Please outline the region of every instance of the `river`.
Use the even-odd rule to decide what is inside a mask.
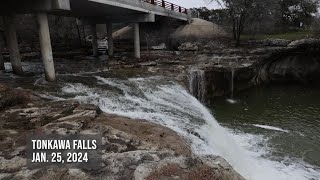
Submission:
[[[6,73],[3,78],[16,83],[21,87],[31,89],[40,96],[54,100],[74,99],[82,103],[91,103],[99,106],[104,112],[139,119],[144,119],[171,128],[181,135],[191,144],[193,152],[200,155],[211,154],[222,156],[241,174],[246,178],[254,180],[319,179],[320,175],[319,164],[319,120],[320,100],[319,91],[294,87],[264,88],[250,90],[235,96],[236,103],[230,103],[224,98],[215,99],[213,105],[208,109],[189,93],[187,89],[170,76],[152,76],[144,74],[127,72],[113,72],[108,69],[104,69],[96,72],[87,72],[64,74],[58,74],[58,82],[52,83],[46,82],[43,76],[39,75],[23,78],[16,77]]]
[[[243,147],[250,149],[260,156],[287,165],[279,168],[289,174],[298,173],[294,168],[300,168],[305,170],[305,172],[301,171],[300,173],[319,171],[320,163],[320,93],[319,89],[294,85],[273,85],[256,88],[240,93],[235,98],[234,104],[224,98],[216,98],[210,109],[212,110],[214,115],[223,126],[233,131],[236,136],[241,136],[242,133],[248,135],[249,145],[244,142]],[[314,178],[319,180],[319,176]],[[290,167],[293,169],[286,169]]]

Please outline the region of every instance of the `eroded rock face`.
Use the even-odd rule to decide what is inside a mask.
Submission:
[[[281,58],[277,60],[270,61],[264,64],[258,72],[258,73],[254,83],[258,84],[270,82],[299,82],[305,84],[317,84],[320,79],[320,55],[312,54],[298,54],[296,55],[291,55]]]
[[[288,47],[299,48],[317,48],[319,51],[320,45],[320,39],[317,39],[312,38],[308,39],[303,39],[294,41],[289,44],[288,43]]]
[[[316,85],[320,80],[320,39],[301,39],[303,40],[292,41],[288,46],[288,48],[278,49],[269,54],[263,59],[255,64],[256,66],[256,75],[253,80],[254,84],[258,84],[274,82],[299,82],[299,83]]]
[[[259,85],[267,83],[289,82],[316,85],[320,83],[320,40],[316,39],[305,39],[303,40],[293,41],[287,47],[288,41],[277,40],[269,43],[277,45],[275,46],[266,46],[247,50],[243,49],[238,49],[234,51],[233,49],[225,49],[221,52],[220,50],[221,56],[198,55],[196,59],[200,63],[196,67],[193,65],[189,73],[197,74],[201,74],[201,78],[190,78],[190,74],[187,78],[190,92],[200,100],[205,99],[211,99],[216,96],[230,96],[234,91],[234,93]],[[196,68],[198,72],[192,72]]]
[[[105,114],[97,107],[93,105],[80,104],[74,101],[45,101],[38,98],[34,102],[31,97],[29,104],[16,104],[0,111],[0,148],[0,179],[76,179],[80,180],[91,179],[108,179],[112,180],[125,179],[154,179],[158,177],[169,179],[182,179],[198,177],[201,179],[212,179],[218,175],[222,179],[244,179],[230,167],[226,161],[218,157],[197,157],[192,154],[189,144],[180,136],[175,132],[165,127],[142,120],[136,120],[114,115]],[[102,159],[103,163],[101,168],[96,170],[66,169],[57,169],[49,167],[45,167],[40,169],[28,169],[26,161],[26,145],[25,136],[31,132],[43,134],[80,134],[84,135],[89,134],[102,134]],[[168,173],[165,169],[170,169],[171,166],[176,167]]]
[[[152,163],[148,165],[154,169],[148,172],[148,168],[145,170],[143,170],[144,166],[137,169],[141,172],[140,177],[145,177],[144,179],[150,180],[167,179],[187,180],[202,179],[208,179],[213,180],[217,179],[238,180],[245,180],[239,174],[235,172],[229,164],[222,158],[215,156],[199,156],[201,157],[193,158],[177,157],[163,160],[158,163]],[[137,172],[134,174],[137,175]]]

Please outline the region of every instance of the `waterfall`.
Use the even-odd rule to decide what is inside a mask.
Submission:
[[[184,87],[172,81],[168,78],[162,77],[118,79],[107,78],[96,76],[96,82],[98,86],[87,85],[80,83],[67,83],[62,89],[63,94],[73,97],[81,103],[88,103],[98,105],[102,111],[106,113],[119,115],[135,119],[144,119],[154,123],[160,124],[173,130],[185,138],[191,145],[192,151],[198,155],[212,154],[224,157],[233,167],[237,171],[247,179],[256,180],[267,180],[272,179],[279,180],[294,179],[305,180],[319,177],[318,172],[312,172],[310,168],[305,168],[298,164],[290,164],[288,165],[283,162],[274,161],[264,158],[265,151],[261,149],[261,142],[265,139],[251,135],[234,133],[220,125],[205,106],[188,92]],[[204,72],[198,71],[192,71],[190,78],[190,87],[196,87],[190,90],[199,90],[202,92],[203,83],[197,83],[204,80]],[[257,143],[257,147],[253,146]],[[90,83],[94,82],[91,79]],[[200,97],[197,91],[197,95]]]
[[[232,66],[231,71],[231,97],[229,98],[233,99],[234,95],[234,78],[235,70]]]
[[[198,100],[194,97],[182,86],[174,82],[155,77],[151,78],[137,78],[126,80],[111,79],[100,77],[96,77],[101,89],[90,88],[81,84],[69,84],[62,89],[63,93],[76,95],[75,99],[82,103],[86,103],[95,104],[99,106],[101,110],[107,113],[128,117],[135,119],[144,119],[168,127],[172,129],[187,139],[191,143],[193,152],[200,155],[209,154],[219,155],[225,158],[238,172],[247,177],[251,177],[250,166],[253,163],[246,163],[246,156],[244,152],[230,136],[230,135],[214,118],[206,107]],[[202,91],[204,76],[203,71],[193,71],[193,80],[200,92],[200,98]],[[114,87],[112,91],[107,90],[110,86]]]
[[[189,89],[190,93],[194,96],[201,102],[205,102],[206,94],[206,83],[205,72],[204,70],[196,69],[193,69],[189,70],[188,80],[189,82]]]

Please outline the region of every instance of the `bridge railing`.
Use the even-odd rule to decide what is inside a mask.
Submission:
[[[167,1],[161,0],[141,0],[144,2],[152,4],[158,6],[163,7],[163,8],[177,12],[183,13],[187,14],[187,9],[178,5],[172,3]]]

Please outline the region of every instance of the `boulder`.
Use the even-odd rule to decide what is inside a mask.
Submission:
[[[301,48],[320,48],[320,39],[310,38],[308,39],[303,39],[294,41],[289,44],[288,47]]]

